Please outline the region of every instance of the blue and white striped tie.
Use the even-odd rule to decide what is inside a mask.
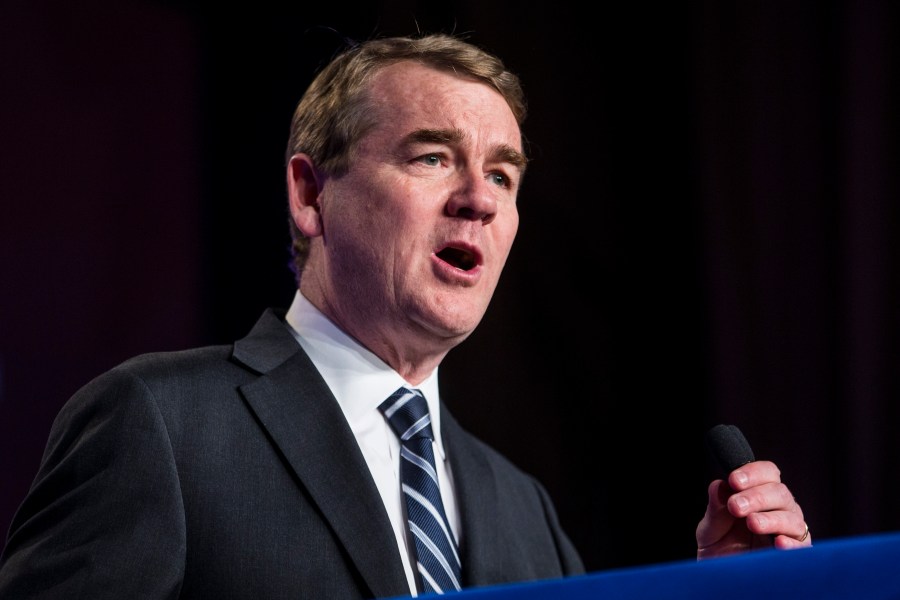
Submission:
[[[415,546],[417,561],[417,569],[421,579],[421,591],[443,593],[460,589],[460,562],[455,541],[441,499],[432,446],[433,435],[427,403],[421,392],[402,387],[378,407],[400,440],[401,446],[400,474],[402,491],[405,499],[409,527]]]

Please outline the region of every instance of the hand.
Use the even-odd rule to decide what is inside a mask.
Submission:
[[[715,480],[708,486],[709,501],[706,511],[697,528],[698,560],[763,548],[791,549],[812,546],[812,540],[801,509],[788,488],[780,479],[780,471],[774,463],[767,461],[756,461],[747,464],[730,473],[727,480]]]

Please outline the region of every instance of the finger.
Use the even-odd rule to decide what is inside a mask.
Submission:
[[[725,509],[728,498],[733,494],[733,492],[723,479],[712,481],[708,487],[709,507],[715,509]]]
[[[804,523],[803,531],[799,536],[783,535],[779,535],[774,538],[774,544],[777,549],[792,549],[812,546],[812,536],[807,524]]]
[[[793,538],[798,541],[804,540],[807,530],[806,525],[801,512],[789,511],[768,511],[770,512],[752,513],[746,517],[746,526],[753,534],[773,536],[784,535]]]
[[[729,486],[735,491],[742,491],[752,487],[768,483],[776,483],[781,482],[781,473],[777,466],[773,462],[767,461],[755,461],[742,466],[729,474],[728,481]]]
[[[753,513],[781,510],[786,511],[799,511],[799,507],[787,486],[782,483],[765,483],[734,494],[727,500],[728,511],[737,518],[743,518]]]
[[[714,480],[708,487],[709,500],[705,514],[698,525],[696,532],[698,547],[702,548],[713,544],[723,537],[728,532],[734,521],[730,515],[726,503],[731,491],[723,480]]]

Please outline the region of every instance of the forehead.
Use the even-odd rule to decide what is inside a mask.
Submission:
[[[520,130],[512,111],[502,95],[487,84],[410,61],[402,61],[383,68],[374,75],[369,93],[376,113],[377,129],[395,129],[402,135],[418,129],[458,129],[476,135],[481,142],[493,145],[502,144],[521,150]]]

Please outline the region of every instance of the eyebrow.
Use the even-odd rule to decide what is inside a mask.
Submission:
[[[459,144],[467,137],[464,131],[458,128],[450,129],[421,129],[413,131],[404,138],[404,144],[425,143],[450,144]],[[501,144],[493,149],[490,156],[491,160],[508,163],[517,168],[523,173],[528,161],[525,155],[508,144]]]

